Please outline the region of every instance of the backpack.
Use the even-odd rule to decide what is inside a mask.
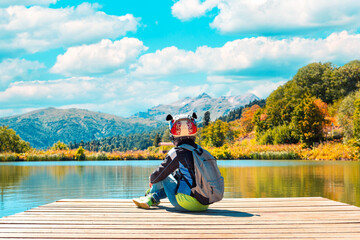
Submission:
[[[193,155],[196,186],[191,189],[192,194],[196,197],[197,195],[201,195],[201,199],[206,198],[206,205],[219,201],[223,198],[224,190],[224,179],[221,175],[217,165],[216,159],[207,151],[203,149],[199,146],[196,148],[187,144],[183,144],[178,147],[191,151]]]

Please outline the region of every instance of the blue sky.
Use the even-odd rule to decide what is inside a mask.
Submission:
[[[360,2],[347,0],[318,1],[272,0],[212,0],[112,1],[108,0],[90,1],[47,0],[0,0],[0,116],[18,114],[45,107],[69,108],[74,107],[115,114],[122,116],[129,116],[139,111],[145,111],[152,106],[173,102],[188,96],[193,97],[205,92],[214,97],[253,93],[264,99],[275,89],[296,74],[297,69],[312,62],[332,62],[340,66],[354,59],[360,59]]]

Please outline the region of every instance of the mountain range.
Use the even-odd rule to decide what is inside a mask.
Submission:
[[[134,133],[140,133],[146,131],[150,131],[162,125],[160,122],[146,119],[128,119],[113,115],[104,113],[94,112],[82,109],[64,109],[48,108],[30,112],[25,114],[14,116],[0,118],[0,125],[8,126],[16,131],[22,139],[29,142],[32,147],[39,148],[46,148],[53,145],[57,141],[68,143],[72,141],[80,142],[81,140],[86,141],[119,135],[126,135]]]
[[[225,115],[232,110],[240,107],[254,100],[259,100],[257,96],[250,94],[239,96],[212,98],[208,94],[204,93],[194,98],[188,97],[167,105],[159,105],[150,109],[146,112],[140,112],[129,118],[125,118],[114,115],[81,109],[64,109],[48,108],[34,111],[20,115],[5,117],[0,118],[0,126],[4,125],[15,130],[23,140],[28,141],[32,147],[43,149],[53,145],[55,142],[60,141],[66,143],[77,141],[87,141],[120,135],[127,135],[135,133],[139,133],[148,132],[161,127],[165,125],[165,118],[167,114],[190,114],[195,111],[198,116],[198,122],[200,122],[205,112],[210,110],[210,116],[213,121],[221,116]]]
[[[209,111],[211,120],[215,120],[221,116],[228,114],[232,110],[238,108],[247,104],[252,101],[260,99],[256,95],[249,93],[245,95],[239,96],[234,96],[213,98],[207,94],[204,93],[194,98],[188,97],[167,105],[159,105],[150,109],[146,112],[140,112],[134,115],[133,118],[141,118],[152,119],[162,121],[165,119],[168,114],[176,115],[179,114],[191,114],[192,112],[196,112],[198,117],[198,121],[201,121],[206,111]]]

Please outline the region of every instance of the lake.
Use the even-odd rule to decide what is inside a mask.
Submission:
[[[1,190],[0,203],[0,217],[6,216],[61,199],[78,198],[122,198],[129,199],[143,195],[148,186],[148,177],[161,161],[96,161],[92,162],[26,162],[0,163],[0,186]],[[225,179],[225,198],[232,198],[293,197],[311,197],[319,196],[346,203],[352,204],[360,207],[360,162],[299,161],[249,160],[230,160],[228,161],[217,161],[221,172]]]

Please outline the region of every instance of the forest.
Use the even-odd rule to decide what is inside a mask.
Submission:
[[[342,160],[358,160],[360,156],[360,61],[354,60],[342,66],[337,66],[331,63],[312,63],[299,69],[292,79],[272,92],[266,100],[256,100],[243,107],[230,111],[227,115],[210,122],[211,117],[209,112],[204,113],[203,121],[199,124],[199,131],[196,142],[207,148],[219,159],[313,159]],[[95,153],[135,152],[139,158],[147,159],[154,156],[159,150],[158,145],[160,141],[169,141],[169,131],[164,127],[152,131],[126,136],[122,135],[85,142],[56,143],[49,151],[70,151],[80,150]],[[3,126],[0,130],[0,152],[10,152],[19,153],[32,151],[28,143],[24,142],[13,130]]]

